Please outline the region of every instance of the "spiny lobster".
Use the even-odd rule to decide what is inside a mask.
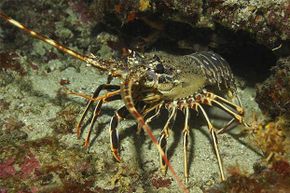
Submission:
[[[121,161],[119,153],[118,123],[127,116],[131,115],[138,122],[138,128],[143,128],[156,146],[160,154],[160,159],[161,169],[164,174],[168,167],[183,191],[188,193],[188,191],[176,174],[167,158],[167,141],[171,124],[175,118],[178,111],[184,114],[183,140],[184,156],[184,175],[187,180],[188,176],[188,140],[190,131],[189,126],[189,122],[191,109],[201,113],[205,119],[212,140],[215,153],[217,157],[220,172],[222,180],[225,180],[222,161],[219,150],[217,139],[217,134],[227,131],[227,129],[235,121],[248,127],[243,118],[244,111],[240,104],[236,104],[214,93],[229,92],[238,99],[234,78],[228,63],[219,55],[210,51],[199,52],[184,56],[176,57],[158,53],[151,57],[146,57],[136,52],[129,50],[129,54],[124,61],[110,60],[103,60],[92,55],[90,56],[82,55],[32,30],[1,12],[0,17],[11,24],[23,30],[35,38],[39,39],[62,51],[103,71],[107,71],[109,77],[107,83],[101,85],[97,88],[92,96],[82,95],[78,93],[70,92],[72,94],[78,95],[88,99],[87,105],[76,127],[78,136],[80,136],[84,120],[89,110],[96,102],[88,133],[85,142],[85,146],[89,146],[91,132],[98,116],[104,103],[121,99],[124,104],[120,109],[116,110],[111,120],[109,128],[110,134],[111,149],[116,160]],[[233,117],[223,128],[219,129],[215,128],[211,122],[203,106],[215,106],[221,109]],[[159,115],[162,108],[168,111],[168,118],[162,130],[158,141],[154,136],[148,123]],[[118,77],[122,82],[119,84],[112,84],[111,80]],[[106,94],[99,96],[102,90],[107,90]]]

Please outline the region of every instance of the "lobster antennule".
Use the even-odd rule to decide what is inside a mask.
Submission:
[[[8,16],[4,13],[0,11],[0,18],[1,18],[16,27],[24,31],[33,37],[42,41],[56,48],[61,51],[70,55],[95,67],[101,70],[106,71],[113,69],[112,65],[114,62],[112,61],[108,62],[107,60],[106,62],[93,56],[89,56],[83,55],[73,50],[66,47],[60,43],[53,40],[37,32],[36,32],[24,25]],[[120,76],[114,71],[113,71],[114,76]]]
[[[121,92],[125,105],[130,113],[136,120],[139,126],[144,129],[147,134],[148,134],[152,141],[154,143],[162,157],[162,158],[174,177],[180,188],[184,193],[189,193],[189,191],[186,187],[173,168],[164,152],[158,142],[158,141],[154,135],[153,136],[152,130],[148,124],[145,121],[143,117],[137,110],[134,105],[134,102],[132,96],[132,86],[134,82],[134,79],[125,79],[125,80],[121,88]]]

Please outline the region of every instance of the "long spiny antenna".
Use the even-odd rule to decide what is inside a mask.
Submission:
[[[116,65],[113,61],[104,61],[95,57],[94,57],[83,55],[73,50],[66,47],[60,43],[57,42],[45,36],[30,29],[26,26],[8,16],[2,12],[0,12],[0,18],[1,18],[20,29],[24,31],[33,37],[42,41],[56,48],[61,51],[70,55],[95,67],[102,70],[107,71],[113,71],[114,76],[119,76],[119,72],[117,74],[113,67]]]
[[[124,102],[128,110],[131,114],[137,121],[139,126],[142,127],[149,136],[161,155],[165,163],[168,167],[176,181],[180,189],[185,193],[189,193],[189,191],[184,184],[175,171],[171,164],[166,155],[160,146],[155,136],[153,135],[152,130],[148,124],[145,121],[143,117],[137,110],[134,105],[134,103],[132,97],[132,93],[131,95],[133,80],[131,79],[132,80],[127,79],[123,83],[121,91],[123,96]]]
[[[115,66],[118,65],[115,61],[110,61],[106,60],[106,61],[92,57],[87,56],[70,49],[59,43],[45,36],[30,29],[26,26],[8,16],[2,12],[0,12],[0,17],[14,26],[24,31],[33,37],[42,41],[56,48],[61,51],[70,55],[95,67],[102,70],[106,71],[110,71],[111,75],[116,76],[122,76],[122,71],[115,70]],[[130,113],[135,117],[139,124],[147,133],[150,137],[153,142],[156,146],[158,150],[161,154],[163,159],[176,180],[179,186],[184,193],[189,193],[188,189],[185,186],[176,173],[169,161],[167,157],[158,143],[157,139],[153,134],[150,127],[144,120],[141,114],[135,108],[131,97],[131,93],[132,81],[126,80],[123,86],[123,92],[130,92],[126,95],[130,98],[125,98],[125,103]]]

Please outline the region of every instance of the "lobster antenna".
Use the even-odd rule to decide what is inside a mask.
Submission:
[[[43,35],[32,30],[26,26],[8,16],[0,11],[0,17],[9,23],[18,28],[24,31],[33,37],[42,41],[54,47],[63,52],[68,54],[97,68],[106,71],[111,71],[112,76],[122,76],[122,72],[116,71],[113,64],[117,65],[112,61],[104,61],[96,58],[83,55],[73,50],[68,48],[61,44]],[[149,125],[146,124],[143,118],[135,108],[131,97],[131,93],[132,81],[128,80],[129,81],[124,81],[124,85],[123,92],[128,92],[125,98],[125,103],[129,111],[136,119],[141,127],[145,128],[144,129],[150,137],[153,142],[156,146],[158,150],[161,154],[163,159],[180,187],[184,193],[189,193],[188,189],[185,186],[176,173],[169,161],[167,157],[158,143],[157,139],[153,134]]]
[[[149,136],[154,144],[156,146],[162,157],[162,158],[168,167],[172,174],[178,184],[179,188],[185,193],[189,193],[189,191],[186,187],[182,181],[176,173],[170,162],[162,149],[159,144],[158,141],[155,136],[154,136],[150,127],[145,121],[142,116],[137,110],[134,105],[131,95],[132,97],[131,92],[133,81],[128,79],[124,81],[121,91],[123,95],[124,101],[125,104],[128,110],[131,114],[137,121],[138,125],[145,130],[145,131]]]
[[[73,50],[68,48],[61,44],[43,35],[32,30],[26,26],[8,16],[2,12],[0,10],[0,17],[14,26],[24,31],[33,37],[42,41],[56,48],[61,51],[70,55],[95,67],[102,70],[107,71],[112,68],[109,67],[111,66],[107,66],[111,63],[105,63],[105,61],[103,61],[94,57],[90,57],[85,55],[83,55]]]

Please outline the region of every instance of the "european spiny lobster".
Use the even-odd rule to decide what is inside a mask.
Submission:
[[[137,52],[129,50],[129,54],[124,61],[108,60],[103,60],[92,55],[90,56],[82,55],[38,33],[33,31],[15,20],[0,12],[0,17],[15,26],[23,30],[35,38],[39,39],[68,54],[103,71],[108,71],[108,82],[99,86],[91,97],[72,92],[69,93],[85,97],[88,101],[87,105],[76,127],[78,136],[80,136],[84,119],[92,106],[96,102],[88,133],[85,142],[85,146],[89,146],[91,131],[101,110],[102,104],[108,102],[116,100],[120,100],[125,104],[120,109],[116,110],[114,115],[111,119],[109,128],[110,134],[111,149],[116,160],[121,161],[119,153],[118,123],[130,114],[138,122],[138,128],[143,128],[156,146],[160,154],[160,161],[162,173],[166,172],[167,167],[170,169],[183,191],[187,192],[187,190],[174,171],[167,158],[167,141],[171,124],[173,122],[178,111],[184,114],[183,140],[184,156],[184,175],[187,180],[188,176],[188,139],[190,131],[189,125],[190,113],[192,109],[202,114],[205,119],[212,140],[215,153],[217,157],[220,173],[223,181],[225,178],[222,161],[219,151],[217,139],[217,134],[227,131],[227,129],[234,121],[247,126],[243,119],[244,111],[240,103],[236,104],[214,93],[230,92],[233,97],[238,98],[234,78],[228,63],[220,56],[214,52],[208,51],[199,52],[179,57],[175,57],[157,53],[151,57],[145,57]],[[230,114],[233,118],[221,129],[215,128],[211,122],[203,106],[215,106]],[[168,111],[168,118],[162,130],[158,141],[154,136],[148,123],[153,119],[159,115],[162,108]],[[112,78],[120,78],[121,84],[111,84]],[[108,91],[106,94],[99,96],[100,92],[104,90]]]

